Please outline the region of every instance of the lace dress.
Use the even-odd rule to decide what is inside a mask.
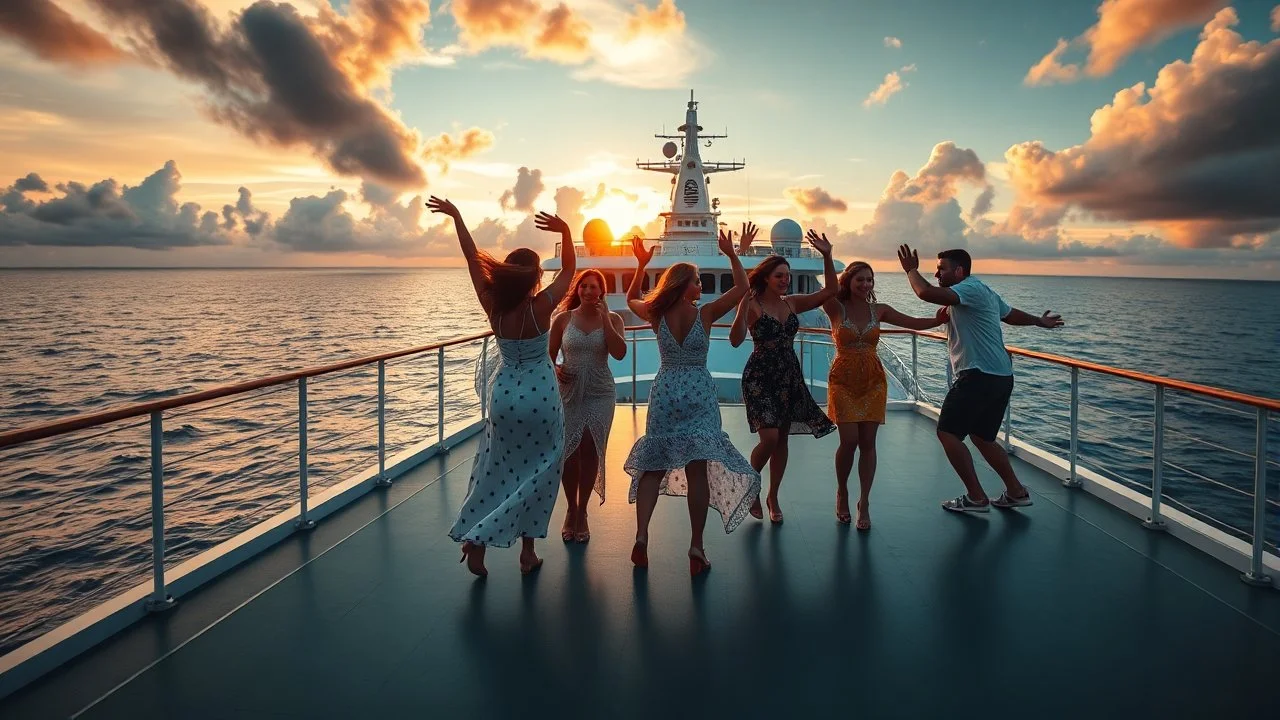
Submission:
[[[560,385],[560,395],[563,402],[565,418],[565,455],[569,456],[580,446],[585,432],[589,433],[594,442],[598,465],[594,488],[603,504],[605,497],[605,465],[606,445],[610,432],[616,405],[616,391],[614,379],[608,363],[608,353],[603,327],[585,334],[570,318],[565,329],[561,348],[564,358],[563,367],[574,375],[570,381]]]
[[[659,485],[661,494],[679,496],[689,494],[685,466],[695,460],[706,460],[711,506],[720,513],[726,532],[731,532],[741,523],[760,491],[761,478],[723,432],[714,381],[705,364],[710,342],[699,313],[683,343],[677,342],[663,318],[656,333],[661,364],[650,389],[645,435],[638,439],[624,464],[625,471],[632,477],[629,501],[635,504],[639,477],[646,471],[665,471]]]
[[[887,400],[887,380],[883,366],[877,355],[880,327],[873,304],[871,320],[865,328],[858,329],[849,319],[842,303],[842,322],[832,332],[837,349],[835,358],[830,368],[828,386],[828,417],[836,423],[867,422],[885,423]]]
[[[836,429],[815,401],[805,384],[799,360],[794,350],[793,341],[799,329],[799,317],[792,311],[784,322],[780,322],[761,308],[761,315],[751,327],[754,348],[744,368],[742,376],[742,389],[750,430],[757,433],[761,428],[788,428],[788,434],[811,434],[815,437],[823,437]]]
[[[548,352],[548,332],[524,340],[496,337],[498,360],[484,385],[489,414],[474,461],[466,499],[449,534],[453,541],[508,548],[520,537],[545,538],[560,484],[564,458],[564,415],[554,371]]]

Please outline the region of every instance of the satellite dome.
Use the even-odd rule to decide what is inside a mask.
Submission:
[[[773,226],[770,233],[770,240],[772,244],[789,244],[796,245],[800,244],[803,238],[803,231],[800,225],[795,221],[788,218],[784,218],[776,222]]]
[[[677,154],[678,146],[673,142],[669,141],[664,144],[662,150],[665,157],[669,159],[673,158]]]

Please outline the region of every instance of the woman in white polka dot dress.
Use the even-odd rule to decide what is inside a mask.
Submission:
[[[488,575],[483,561],[487,546],[510,547],[518,537],[523,542],[518,564],[525,575],[538,569],[543,563],[534,550],[534,538],[546,538],[551,512],[557,497],[564,460],[564,414],[554,369],[548,353],[548,328],[554,308],[567,291],[577,266],[570,229],[561,218],[540,212],[534,221],[539,229],[560,233],[562,240],[562,269],[548,289],[537,292],[542,272],[537,254],[526,248],[516,249],[501,262],[477,248],[455,205],[433,196],[427,204],[432,211],[452,217],[473,285],[494,332],[500,358],[487,390],[488,419],[474,462],[467,496],[449,535],[462,544],[462,553],[469,570],[477,576]]]

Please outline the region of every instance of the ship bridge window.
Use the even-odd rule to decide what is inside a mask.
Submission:
[[[700,283],[704,293],[715,293],[716,291],[715,275],[712,273],[700,273]]]
[[[605,279],[605,286],[606,284],[605,292],[610,294],[618,292],[616,285],[616,276],[612,273],[604,273]]]
[[[732,275],[728,273],[720,274],[720,294],[727,293],[733,286],[733,279]]]
[[[623,287],[629,289],[635,274],[633,272],[623,273]],[[651,286],[651,275],[646,272],[642,280],[642,291],[647,292]]]

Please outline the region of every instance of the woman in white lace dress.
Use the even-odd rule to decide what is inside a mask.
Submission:
[[[565,419],[565,464],[561,483],[569,506],[561,532],[562,541],[584,543],[590,540],[587,509],[593,488],[603,504],[605,496],[605,455],[616,404],[615,382],[608,363],[609,356],[622,360],[627,352],[621,315],[609,311],[605,299],[605,277],[599,270],[589,269],[578,274],[560,306],[561,311],[552,321],[548,350],[553,361],[563,352],[563,362],[556,366]]]

